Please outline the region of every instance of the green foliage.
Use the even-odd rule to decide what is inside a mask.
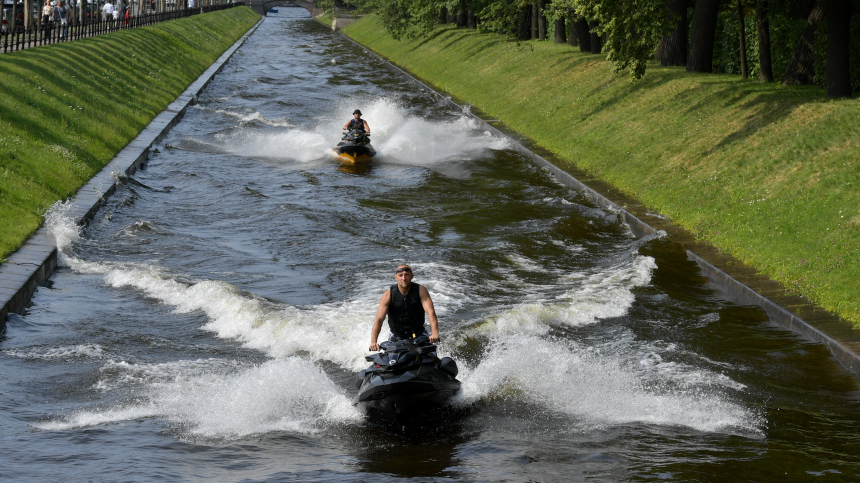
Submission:
[[[668,4],[665,0],[577,0],[577,12],[584,17],[599,21],[597,32],[606,36],[604,47],[608,58],[613,64],[615,73],[627,69],[633,79],[639,79],[644,75],[647,62],[653,59],[655,49],[662,37],[670,33],[674,26],[669,15]]]
[[[477,14],[481,21],[479,27],[482,31],[494,33],[509,38],[516,38],[518,33],[518,20],[521,10],[526,6],[526,0],[500,1],[492,1],[484,2],[483,8],[479,9]]]
[[[40,226],[45,210],[57,201],[71,196],[104,166],[260,17],[248,8],[238,7],[225,10],[85,39],[35,48],[0,56],[0,258],[17,249]]]
[[[444,0],[349,0],[350,4],[358,7],[361,11],[372,12],[377,15],[386,31],[395,39],[420,37],[431,31],[436,24],[442,7],[447,5]]]

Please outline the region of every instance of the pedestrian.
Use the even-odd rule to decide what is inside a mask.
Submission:
[[[104,15],[103,17],[105,21],[109,20],[114,17],[113,16],[114,7],[110,0],[106,0],[106,1],[102,9]]]
[[[43,7],[41,19],[45,34],[45,38],[50,36],[50,24],[52,20],[53,16],[53,9],[51,5],[50,1],[46,1]]]
[[[119,18],[120,12],[118,7],[115,7],[112,12],[112,18],[115,24],[119,23],[117,21]]]
[[[123,19],[124,26],[127,26],[129,22],[129,17],[130,17],[129,13],[128,4],[126,0],[122,0],[120,6],[120,13],[119,18]]]
[[[54,21],[56,25],[59,25],[60,31],[60,38],[66,38],[68,29],[68,9],[66,8],[64,0],[60,0],[57,5],[54,9]]]

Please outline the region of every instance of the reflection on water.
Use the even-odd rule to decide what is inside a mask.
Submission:
[[[681,247],[659,235],[635,240],[614,214],[602,210],[508,149],[507,141],[492,136],[307,16],[305,10],[285,7],[263,23],[154,154],[148,169],[127,180],[83,234],[65,217],[65,205],[51,208],[47,223],[61,241],[61,266],[51,289],[40,289],[28,317],[13,316],[0,349],[1,474],[13,480],[87,479],[99,473],[125,480],[396,480],[539,481],[656,479],[695,480],[858,479],[858,382],[837,365],[824,347],[807,343],[771,324],[759,309],[732,305],[710,290]],[[447,411],[406,430],[369,425],[352,406],[354,373],[364,367],[371,322],[395,266],[405,260],[432,294],[441,322],[441,353],[458,359],[464,389]],[[342,126],[356,107],[366,114],[379,154],[370,164],[344,165],[331,156]]]
[[[373,163],[341,163],[339,167],[339,171],[349,174],[361,176],[367,176],[371,174],[374,168]]]

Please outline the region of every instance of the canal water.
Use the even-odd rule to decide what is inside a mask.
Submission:
[[[153,155],[149,168],[126,180],[86,231],[75,230],[60,204],[49,211],[48,224],[61,241],[61,266],[50,287],[39,290],[27,316],[12,316],[0,345],[0,474],[5,481],[400,481],[613,481],[632,480],[707,481],[857,481],[860,477],[860,385],[825,350],[773,325],[759,309],[734,305],[711,289],[677,244],[659,235],[637,240],[615,217],[515,153],[508,144],[309,17],[304,9],[283,8],[260,25]],[[457,358],[463,391],[443,412],[404,432],[368,424],[352,405],[354,373],[364,367],[373,315],[398,263],[412,264],[416,281],[429,288],[441,320],[440,354]],[[352,110],[362,109],[379,155],[368,167],[344,167],[329,154]]]

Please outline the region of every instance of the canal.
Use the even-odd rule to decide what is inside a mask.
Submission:
[[[708,481],[860,480],[860,384],[821,347],[770,323],[761,309],[734,305],[712,290],[678,245],[660,235],[637,239],[610,213],[560,183],[431,93],[411,83],[338,34],[309,19],[304,9],[283,8],[261,24],[152,156],[148,168],[125,180],[86,231],[77,231],[57,205],[46,221],[61,241],[61,266],[50,287],[39,290],[27,316],[11,316],[0,350],[0,475],[9,480],[218,481],[614,481],[631,480]],[[416,281],[428,287],[440,318],[440,354],[457,358],[464,389],[447,411],[406,434],[369,425],[352,405],[354,374],[365,366],[371,323],[379,300],[401,262],[412,264]],[[355,108],[363,110],[379,155],[368,167],[344,167],[329,154]]]

